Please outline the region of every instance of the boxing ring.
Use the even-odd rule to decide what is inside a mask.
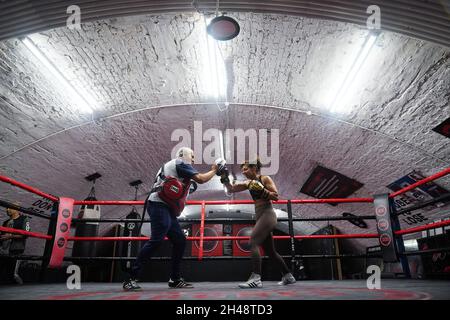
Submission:
[[[298,199],[273,201],[273,204],[286,205],[288,218],[278,218],[279,222],[288,221],[289,235],[283,236],[273,236],[274,240],[290,240],[292,254],[282,257],[290,259],[293,268],[298,260],[307,259],[350,259],[369,258],[367,254],[306,255],[296,254],[295,239],[353,239],[378,238],[382,249],[382,254],[369,256],[391,259],[393,253],[395,259],[399,260],[405,271],[406,279],[381,279],[381,289],[368,289],[366,280],[305,280],[286,286],[280,286],[274,281],[264,281],[263,288],[244,290],[237,288],[237,278],[235,282],[195,282],[195,289],[169,289],[166,282],[155,282],[139,283],[143,290],[138,292],[124,292],[120,283],[81,283],[81,290],[69,290],[65,283],[49,283],[27,284],[20,286],[0,286],[0,299],[63,300],[227,300],[320,300],[324,299],[341,300],[413,300],[450,299],[450,286],[448,281],[410,279],[407,257],[414,255],[428,255],[438,252],[449,252],[450,248],[410,251],[405,250],[402,237],[404,235],[450,225],[450,219],[407,229],[400,229],[399,223],[395,223],[397,217],[405,211],[410,212],[440,201],[450,199],[450,194],[431,200],[397,212],[392,204],[392,199],[417,187],[450,174],[450,167],[397,191],[366,198],[306,199]],[[43,197],[54,202],[56,209],[48,216],[0,199],[0,206],[15,209],[23,213],[49,220],[49,228],[47,234],[2,227],[0,231],[40,239],[46,242],[43,256],[22,255],[12,257],[21,260],[35,260],[42,261],[42,270],[61,268],[63,261],[69,261],[75,264],[79,261],[124,260],[134,260],[134,257],[65,257],[66,245],[70,241],[148,241],[149,237],[77,237],[70,234],[71,222],[82,223],[122,222],[150,223],[150,220],[130,219],[73,219],[74,205],[103,205],[143,206],[145,201],[85,201],[53,196],[27,185],[4,176],[0,176],[1,181]],[[351,220],[355,218],[337,216],[316,218],[310,217],[293,218],[292,205],[324,204],[325,203],[374,203],[375,215],[358,216],[360,219],[376,219],[378,233],[307,235],[295,235],[293,221]],[[205,224],[218,221],[206,218],[206,206],[225,205],[254,204],[253,200],[230,200],[208,201],[192,200],[187,205],[201,206],[201,219],[180,219],[180,222],[200,222],[200,235],[187,237],[187,241],[199,241],[198,255],[184,257],[185,260],[201,260],[222,258],[204,256],[204,241],[249,240],[249,236],[205,236]],[[251,259],[248,257],[222,257],[234,259]],[[395,241],[398,250],[391,252]],[[153,259],[169,260],[168,256]]]

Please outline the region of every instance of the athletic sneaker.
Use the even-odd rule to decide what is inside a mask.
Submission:
[[[179,278],[181,279],[175,280],[169,279],[168,286],[171,288],[192,288],[194,287],[192,284],[185,282],[183,278]]]
[[[245,289],[260,288],[263,286],[262,283],[260,274],[252,273],[249,278],[247,282],[238,284],[239,288]]]
[[[296,282],[296,280],[292,274],[290,273],[286,273],[282,278],[280,282],[277,283],[280,285],[285,285],[292,284]]]
[[[129,279],[123,283],[123,289],[126,291],[136,291],[141,290],[141,287],[137,284],[136,280],[129,278],[131,279]]]

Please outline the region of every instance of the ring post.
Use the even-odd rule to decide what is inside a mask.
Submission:
[[[393,198],[389,198],[390,210],[390,217],[391,217],[393,233],[395,234],[395,232],[400,230],[401,228],[400,227],[399,216],[396,212],[395,206],[394,203]],[[405,255],[400,255],[399,257],[402,268],[406,278],[410,279],[411,278],[411,274],[409,266],[408,257]],[[404,253],[405,249],[403,237],[402,235],[396,235],[398,236],[394,236],[395,241],[399,252]]]
[[[292,272],[296,273],[296,261],[295,254],[296,256],[295,247],[295,240],[294,235],[295,237],[293,225],[292,207],[291,200],[288,200],[287,204],[288,222],[289,231],[291,246],[291,268]]]
[[[201,216],[200,235],[199,256],[198,259],[200,261],[202,260],[203,256],[204,233],[205,215],[205,201],[202,201],[201,206]]]
[[[44,254],[45,264],[42,268],[56,268],[61,267],[64,257],[68,239],[70,235],[70,227],[73,214],[74,199],[66,198],[60,198],[58,206],[53,208],[52,213],[52,219],[49,225],[49,234],[54,236],[51,240],[47,241]]]
[[[53,236],[55,233],[56,224],[59,204],[58,202],[54,202],[50,213],[50,220],[49,222],[47,234],[51,236],[52,236],[52,238],[48,240],[46,240],[44,250],[43,259],[41,267],[40,276],[40,282],[44,282],[46,278],[46,273],[49,263],[51,255],[54,238]]]
[[[397,250],[396,250],[394,234],[392,228],[392,222],[391,217],[392,217],[389,198],[389,194],[379,194],[374,196],[374,203],[377,226],[378,235],[379,243],[381,247],[384,262],[398,262]]]

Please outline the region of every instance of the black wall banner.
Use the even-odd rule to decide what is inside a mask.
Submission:
[[[383,258],[384,262],[397,262],[398,260],[397,254],[396,252],[395,241],[392,229],[392,225],[390,215],[390,210],[388,194],[374,195],[374,200],[375,212],[377,224],[377,229],[379,236],[379,242],[382,250]]]
[[[444,121],[444,122],[437,126],[438,127],[433,128],[433,132],[434,131],[445,136],[445,137],[450,138],[450,117]]]
[[[394,200],[395,210],[403,210],[423,202],[437,198],[450,192],[449,191],[433,182],[429,182],[410,191],[398,196]],[[425,178],[420,172],[414,171],[397,180],[387,186],[391,191],[397,191],[414,183]],[[428,219],[421,213],[413,212],[408,212],[401,215],[404,216],[400,220],[410,225],[424,222]],[[430,205],[422,209],[426,211],[441,207],[449,203],[449,201],[445,201]]]
[[[300,191],[301,192],[315,198],[321,199],[326,198],[346,198],[362,187],[364,185],[357,181],[332,170],[321,166],[317,166],[303,186]]]

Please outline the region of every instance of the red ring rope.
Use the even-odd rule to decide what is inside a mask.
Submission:
[[[413,233],[430,229],[432,229],[445,226],[450,225],[450,220],[447,220],[439,222],[429,224],[422,226],[415,227],[407,229],[400,230],[395,232],[396,235],[400,235]]]
[[[13,234],[16,234],[28,236],[36,238],[46,239],[48,240],[52,239],[52,236],[40,233],[32,232],[24,230],[11,228],[4,227],[0,227],[0,231]]]
[[[397,191],[389,195],[390,198],[392,198],[399,195],[416,188],[417,187],[424,184],[442,177],[446,175],[450,174],[450,168],[447,168],[433,175],[423,179],[415,183]]]
[[[330,198],[328,199],[295,199],[291,200],[291,203],[296,204],[310,204],[333,203],[373,203],[373,198]],[[73,205],[143,205],[144,201],[111,200],[95,201],[90,201],[85,200],[81,201],[75,201]],[[203,203],[206,205],[223,205],[227,204],[231,205],[246,204],[254,204],[254,200],[213,200],[207,201],[195,200],[191,200],[186,202],[187,205],[202,205]],[[287,204],[289,200],[279,200],[277,201],[271,201],[275,204]]]
[[[52,201],[57,202],[59,199],[56,197],[45,193],[37,189],[12,179],[5,176],[0,176],[0,181],[2,181],[18,187],[22,189],[26,190],[35,194],[43,197]]]
[[[299,235],[293,237],[296,239],[324,239],[347,238],[377,238],[379,234],[370,233],[366,234],[348,234],[326,235]],[[146,241],[150,239],[149,237],[68,237],[68,241]],[[204,241],[223,240],[248,240],[251,238],[248,236],[202,236],[204,237],[199,236],[197,237],[187,237],[186,240],[197,241],[203,239]],[[290,239],[290,236],[273,236],[274,239],[285,240]],[[167,240],[167,238],[164,239]]]

